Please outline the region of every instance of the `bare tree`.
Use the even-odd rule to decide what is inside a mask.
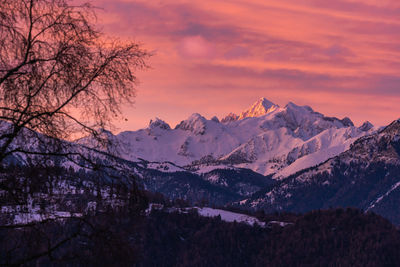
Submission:
[[[66,153],[59,148],[60,143],[54,140],[69,139],[78,133],[85,133],[100,139],[97,129],[110,127],[114,118],[121,115],[120,108],[122,103],[133,101],[137,79],[135,75],[136,71],[147,67],[145,61],[149,55],[138,43],[124,43],[109,39],[95,27],[95,9],[89,4],[74,6],[67,0],[14,0],[10,1],[0,0],[0,164],[9,156],[15,153],[59,155],[63,157]],[[24,136],[31,139],[34,134],[38,143],[27,148],[25,141],[18,141]],[[37,149],[40,145],[43,149]]]
[[[122,170],[112,155],[97,153],[92,159],[90,149],[69,142],[73,137],[86,135],[104,145],[102,129],[109,129],[114,119],[121,115],[120,107],[124,103],[132,103],[137,83],[136,72],[147,67],[146,60],[150,55],[135,42],[125,43],[110,39],[95,27],[96,17],[95,8],[89,4],[74,6],[67,0],[0,0],[0,206],[27,206],[28,199],[35,201],[34,206],[44,202],[43,212],[48,213],[46,205],[68,210],[71,201],[76,201],[73,206],[82,213],[79,218],[69,216],[61,218],[48,214],[42,222],[38,221],[16,223],[6,214],[0,214],[0,236],[9,238],[0,243],[0,265],[22,265],[45,258],[53,263],[60,259],[53,254],[68,255],[68,243],[84,241],[89,243],[99,236],[113,237],[113,233],[105,230],[111,225],[92,224],[89,220],[95,220],[110,208],[113,202],[118,203],[131,214],[143,209],[144,203],[132,173]],[[92,168],[105,167],[109,172],[94,173],[90,179],[97,182],[98,205],[102,204],[101,191],[114,187],[114,181],[108,182],[111,177],[117,181],[115,185],[123,189],[116,197],[112,189],[109,202],[104,204],[104,210],[95,214],[85,214],[85,207],[94,197],[88,193],[75,198],[65,199],[63,192],[54,194],[51,188],[61,182],[76,182],[80,179],[88,179],[86,174],[68,174],[63,167],[59,169],[51,163],[60,158],[81,165]],[[24,158],[31,166],[7,166],[14,156]],[[64,234],[57,229],[49,237],[49,232],[58,227],[64,228],[67,224],[73,228]],[[80,185],[80,189],[94,189],[89,186]],[[101,157],[100,163],[96,161],[96,157]]]

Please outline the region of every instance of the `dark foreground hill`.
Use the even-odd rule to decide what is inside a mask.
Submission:
[[[275,224],[265,227],[234,223],[227,223],[218,218],[201,217],[194,211],[186,214],[162,211],[154,211],[147,215],[140,215],[134,210],[127,208],[119,211],[111,210],[95,215],[66,219],[62,221],[49,221],[22,228],[0,228],[0,265],[44,266],[398,266],[400,262],[400,233],[391,223],[379,216],[371,213],[366,214],[354,209],[341,209],[311,212],[304,215],[283,214],[267,215],[260,215],[259,219],[292,222],[284,227]]]

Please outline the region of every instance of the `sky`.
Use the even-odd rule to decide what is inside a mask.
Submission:
[[[140,81],[134,106],[127,106],[122,109],[127,120],[116,121],[119,131],[146,128],[151,118],[160,117],[173,127],[196,111],[209,119],[215,115],[220,118],[231,112],[239,113],[261,97],[265,97],[276,104],[283,106],[290,101],[300,105],[308,105],[327,116],[350,117],[357,126],[367,119],[376,125],[383,126],[400,117],[400,1],[395,0],[174,0],[95,0],[93,4],[102,8],[99,12],[99,23],[106,34],[125,40],[137,41],[154,54],[149,61],[151,68],[137,74]]]

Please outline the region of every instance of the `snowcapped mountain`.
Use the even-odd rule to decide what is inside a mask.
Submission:
[[[142,160],[161,163],[166,162],[171,162],[184,169],[200,173],[214,169],[225,168],[247,168],[264,175],[272,175],[276,178],[282,178],[301,170],[318,164],[348,149],[356,139],[373,131],[373,126],[368,123],[359,128],[355,127],[349,118],[339,119],[325,116],[306,106],[299,106],[290,102],[285,107],[281,107],[262,97],[248,109],[242,112],[239,116],[231,113],[220,121],[215,117],[209,120],[196,113],[180,123],[173,129],[165,122],[160,119],[151,120],[148,128],[136,131],[127,131],[111,137],[119,146],[115,149],[121,157],[127,160],[136,162]],[[79,141],[91,145],[91,140],[83,139]]]
[[[136,174],[137,180],[146,190],[161,193],[171,199],[185,199],[192,203],[198,203],[205,200],[214,205],[224,205],[235,203],[249,209],[262,209],[268,212],[285,211],[303,212],[315,209],[352,206],[381,214],[396,224],[400,224],[399,208],[400,190],[400,119],[377,131],[369,121],[356,128],[349,118],[342,119],[327,117],[306,106],[299,106],[293,103],[280,107],[263,98],[239,115],[231,114],[220,121],[215,117],[209,120],[196,113],[173,128],[161,119],[153,119],[145,130],[123,132],[117,135],[101,129],[100,134],[114,145],[106,149],[119,157],[100,151],[93,139],[84,138],[74,143],[63,141],[57,143],[61,150],[80,154],[96,164],[117,166],[107,175],[117,177],[123,172]],[[53,140],[27,129],[21,139],[17,138],[10,148],[21,147],[33,152],[46,152],[46,148]],[[59,166],[78,172],[89,163],[78,157],[59,158],[46,156],[47,165]],[[30,159],[20,152],[8,158],[10,165],[25,165],[35,159],[34,165],[43,159],[34,155]],[[5,132],[10,130],[9,126],[0,120],[0,131]],[[121,183],[131,184],[127,179],[119,179]]]
[[[279,108],[280,107],[276,105],[265,98],[263,97],[255,103],[247,110],[242,112],[240,116],[237,118],[240,120],[245,118],[254,117],[258,117],[264,115],[265,115]]]
[[[400,120],[397,120],[382,130],[370,135],[361,138],[352,144],[350,149],[336,156],[317,166],[300,172],[285,179],[272,187],[268,187],[252,196],[249,200],[241,202],[243,205],[257,209],[261,208],[267,211],[281,210],[297,212],[303,212],[315,209],[322,209],[332,207],[356,207],[368,211],[372,211],[382,215],[396,224],[400,224],[400,140]]]
[[[55,165],[79,170],[81,166],[91,162],[117,164],[118,170],[127,170],[140,178],[138,182],[143,185],[145,189],[162,193],[172,199],[178,198],[187,199],[194,203],[207,198],[211,203],[221,205],[249,198],[255,193],[276,183],[274,180],[281,180],[297,172],[319,164],[349,149],[358,138],[370,135],[374,132],[373,126],[367,122],[357,129],[348,118],[340,119],[328,117],[314,111],[309,106],[299,106],[291,102],[282,108],[262,97],[248,109],[237,115],[232,114],[220,121],[215,117],[209,120],[196,113],[180,123],[174,128],[159,118],[152,120],[146,129],[124,132],[114,136],[110,131],[100,130],[99,135],[112,142],[101,142],[107,145],[103,153],[99,150],[100,146],[92,139],[84,138],[74,143],[62,141],[61,150],[80,154],[89,161],[82,161],[82,157],[49,158]],[[17,139],[15,144],[24,147],[29,144],[31,151],[46,151],[46,145],[53,140],[33,132],[34,136],[24,136],[22,140]],[[26,164],[24,156],[17,153],[9,160]],[[37,158],[38,163],[43,159]]]

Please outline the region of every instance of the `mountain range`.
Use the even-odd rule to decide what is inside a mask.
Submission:
[[[261,98],[248,109],[237,115],[232,113],[220,120],[214,117],[209,120],[199,114],[195,113],[172,129],[167,123],[158,118],[151,120],[149,126],[145,129],[123,132],[117,135],[108,134],[110,139],[118,146],[114,149],[121,158],[136,162],[142,160],[161,164],[169,161],[183,170],[199,173],[205,173],[214,169],[237,168],[246,168],[263,175],[273,175],[275,179],[281,179],[300,170],[316,165],[348,149],[355,140],[374,131],[374,127],[368,122],[357,128],[349,118],[340,119],[332,117],[327,117],[306,106],[299,106],[290,102],[284,107],[280,107],[265,98]],[[92,144],[93,140],[82,139],[78,141],[83,144]],[[157,164],[153,164],[154,168],[158,168]]]
[[[382,215],[400,225],[399,209],[400,199],[400,166],[399,162],[400,144],[400,121],[396,121],[387,127],[378,129],[367,121],[357,128],[349,118],[340,119],[323,115],[306,106],[300,106],[290,102],[286,106],[281,107],[262,97],[250,107],[238,115],[231,113],[219,121],[215,116],[209,120],[196,113],[181,122],[174,128],[159,119],[152,120],[148,128],[137,131],[131,131],[109,136],[120,147],[116,149],[120,157],[132,162],[136,162],[146,171],[138,172],[144,182],[149,189],[161,192],[169,197],[189,199],[193,202],[205,197],[212,204],[222,205],[233,204],[246,209],[263,210],[268,212],[281,211],[303,212],[333,207],[355,207],[368,211],[373,211]],[[81,144],[89,141],[82,139]]]
[[[194,204],[206,201],[210,205],[224,206],[229,205],[251,210],[303,212],[334,207],[356,207],[366,211],[372,211],[382,215],[396,224],[400,224],[399,208],[400,200],[400,121],[395,121],[387,127],[377,129],[368,121],[357,127],[349,118],[340,119],[323,115],[306,106],[301,106],[291,103],[281,107],[262,97],[248,109],[238,115],[231,113],[220,120],[215,117],[208,119],[196,113],[181,122],[173,128],[164,121],[157,118],[151,121],[147,128],[136,131],[123,132],[116,135],[102,129],[102,133],[113,145],[102,151],[100,146],[92,138],[81,138],[68,147],[104,163],[111,160],[119,165],[121,171],[130,172],[138,177],[137,181],[146,190],[161,193],[170,199],[184,199]],[[54,163],[78,171],[81,167],[74,162],[68,159],[60,161],[54,160]],[[25,164],[18,155],[11,160],[17,164]],[[119,157],[109,155],[109,150]]]

